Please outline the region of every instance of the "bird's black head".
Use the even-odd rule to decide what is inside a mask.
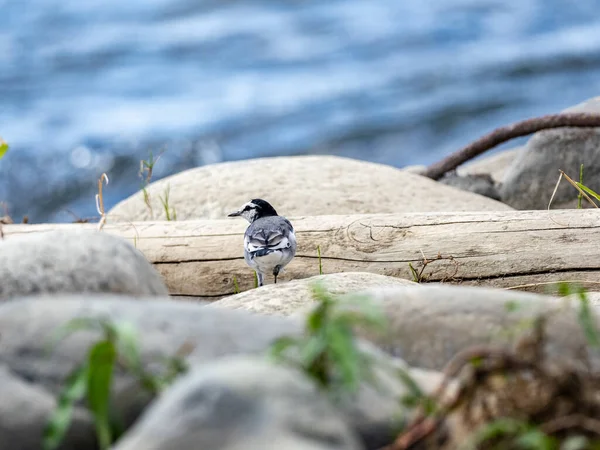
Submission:
[[[256,220],[263,217],[273,216],[277,216],[276,210],[266,201],[262,199],[253,199],[242,206],[239,210],[228,215],[230,217],[242,216],[251,223]]]
[[[278,216],[276,211],[271,204],[266,201],[262,199],[251,199],[250,204],[256,205],[256,209],[261,217],[272,216]]]

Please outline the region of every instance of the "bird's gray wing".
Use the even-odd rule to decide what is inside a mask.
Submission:
[[[282,217],[283,221],[286,223],[289,228],[290,231],[293,232],[294,232],[294,229],[290,221],[286,218]]]
[[[264,218],[270,220],[260,220],[253,223],[248,229],[245,236],[245,247],[248,252],[253,253],[257,251],[265,252],[266,251],[272,251],[285,248],[289,248],[290,244],[290,234],[294,231],[290,229],[291,225],[288,220],[278,217],[276,218]]]

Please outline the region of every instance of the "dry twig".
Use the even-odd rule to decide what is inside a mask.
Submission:
[[[426,282],[428,277],[423,274],[427,266],[437,261],[446,260],[451,261],[454,265],[455,269],[452,274],[443,278],[440,282],[444,282],[449,280],[454,279],[458,272],[459,268],[459,264],[452,255],[444,257],[439,253],[435,258],[431,259],[426,258],[423,252],[421,251],[423,258],[419,265],[419,270],[414,268],[410,262],[409,264],[409,268],[412,274],[414,281],[418,283]]]
[[[101,217],[98,226],[98,230],[102,229],[106,221],[106,215],[104,207],[103,196],[103,191],[102,193],[103,185],[103,181],[106,181],[106,184],[108,184],[109,180],[107,175],[104,172],[98,180],[98,194],[96,194],[96,204],[97,210]]]
[[[565,365],[559,368],[551,363],[544,353],[546,322],[549,316],[537,317],[530,333],[519,339],[513,349],[483,345],[470,348],[458,353],[446,366],[443,380],[431,397],[437,406],[433,413],[426,414],[423,407],[417,408],[413,419],[402,434],[389,446],[380,450],[406,450],[427,445],[433,442],[453,443],[444,426],[450,415],[458,415],[465,425],[475,429],[477,424],[488,425],[501,417],[507,405],[512,412],[519,414],[547,435],[562,439],[575,435],[596,439],[600,438],[600,422],[597,418],[600,412],[600,406],[596,397],[592,393],[597,391],[600,379],[589,370],[576,369]],[[546,395],[539,399],[533,390],[531,395],[533,406],[524,407],[513,391],[515,386],[536,386],[544,386]],[[506,381],[502,392],[495,391],[492,380],[499,376]],[[448,390],[452,381],[458,382],[458,389],[450,396]],[[486,441],[478,444],[477,448],[486,448]],[[503,402],[504,409],[497,403]],[[492,395],[496,400],[488,400]]]

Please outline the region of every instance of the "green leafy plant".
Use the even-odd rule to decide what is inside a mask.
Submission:
[[[600,450],[600,442],[586,437],[582,435],[576,434],[560,439],[545,432],[543,428],[535,424],[522,420],[507,417],[500,418],[482,426],[473,433],[459,449],[464,450],[473,450],[481,448],[489,449],[534,450]]]
[[[140,168],[139,175],[142,180],[141,190],[143,194],[144,199],[144,203],[145,203],[150,212],[151,218],[153,218],[153,209],[151,204],[149,192],[147,191],[147,187],[150,183],[152,178],[154,167],[164,152],[164,148],[158,155],[156,158],[150,149],[148,160],[140,160]]]
[[[175,208],[171,208],[169,204],[170,184],[166,186],[164,196],[158,196],[164,209],[167,221],[173,221],[177,220],[177,217]]]
[[[598,206],[592,198],[597,199],[595,200],[600,201],[600,195],[588,187],[584,185],[582,181],[578,182],[572,179],[563,171],[559,169],[560,175],[549,203],[548,208],[549,209],[553,199],[555,195],[559,185],[563,177],[579,192],[578,197],[578,208],[581,204],[581,200],[579,197],[585,198],[586,200],[596,208],[598,208]],[[583,165],[580,166],[580,180],[584,179],[583,178]]]
[[[439,407],[436,400],[430,396],[424,393],[420,387],[405,369],[400,368],[396,371],[398,376],[398,377],[403,384],[407,391],[407,392],[401,399],[401,403],[406,407],[414,408],[421,407],[424,415],[433,415],[438,411]]]
[[[413,279],[413,282],[418,283],[422,282],[418,273],[413,266],[409,261],[408,265]]]
[[[577,367],[571,364],[555,365],[556,360],[547,354],[548,320],[552,315],[561,315],[566,311],[562,308],[557,308],[515,324],[519,338],[510,349],[500,345],[476,345],[457,352],[443,370],[445,377],[431,397],[422,395],[418,386],[411,386],[409,378],[405,384],[408,388],[407,405],[419,407],[413,421],[402,430],[396,440],[385,450],[401,450],[415,446],[426,448],[445,433],[445,426],[449,417],[478,417],[479,423],[465,419],[464,425],[474,427],[467,438],[458,443],[457,449],[472,450],[508,449],[513,450],[559,450],[600,449],[600,428],[596,419],[600,407],[594,393],[599,380],[597,374],[588,366]],[[590,347],[599,348],[600,340],[594,314],[584,288],[572,283],[556,283],[558,294],[568,298],[564,305],[569,310],[571,300],[580,301],[577,318]],[[544,392],[549,394],[544,401],[544,408],[532,411],[509,398],[527,383],[544,386]],[[501,404],[510,405],[508,409],[484,406],[480,401],[484,395],[493,406],[493,399],[500,399]],[[504,306],[508,314],[517,311],[527,305],[509,300]],[[456,395],[446,395],[450,380],[457,382]],[[506,328],[502,334],[514,334]],[[499,379],[504,381],[490,389]],[[527,405],[529,400],[523,399],[522,405]]]
[[[369,303],[366,297],[347,297],[339,299],[330,294],[319,282],[311,287],[313,296],[317,304],[313,311],[308,314],[305,324],[305,331],[302,337],[282,337],[273,343],[270,350],[271,357],[278,362],[289,364],[299,369],[320,386],[334,396],[354,393],[362,381],[371,379],[371,362],[367,354],[359,348],[354,332],[356,327],[366,327],[380,330],[384,328],[386,323],[383,312]]]
[[[233,280],[234,290],[234,294],[236,294],[240,293],[240,290],[238,282],[236,277],[234,275]]]
[[[506,448],[524,450],[559,450],[558,440],[546,434],[536,426],[523,421],[510,418],[501,418],[480,427],[463,446],[461,450],[468,450],[480,448],[485,444],[485,448],[500,449]]]
[[[9,146],[0,136],[0,158],[1,160],[3,156],[4,157],[7,152],[9,148]]]
[[[44,430],[43,443],[43,450],[54,450],[61,444],[70,426],[74,407],[79,402],[84,401],[93,416],[95,425],[99,450],[107,450],[118,436],[110,412],[110,394],[114,371],[118,367],[125,369],[139,380],[142,387],[153,394],[157,394],[164,390],[178,376],[187,370],[187,365],[178,355],[165,361],[166,370],[160,375],[149,374],[143,367],[136,333],[134,327],[127,323],[113,323],[104,319],[78,318],[72,320],[57,331],[50,345],[54,345],[69,335],[78,331],[87,330],[99,331],[102,337],[91,346],[84,361],[66,378],[64,387],[59,397],[57,406]]]

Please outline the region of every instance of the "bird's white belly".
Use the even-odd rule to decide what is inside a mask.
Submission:
[[[263,256],[255,256],[252,260],[253,264],[260,272],[265,273],[271,272],[276,266],[280,265],[284,265],[288,263],[290,259],[286,253],[290,252],[280,251],[275,251]]]

